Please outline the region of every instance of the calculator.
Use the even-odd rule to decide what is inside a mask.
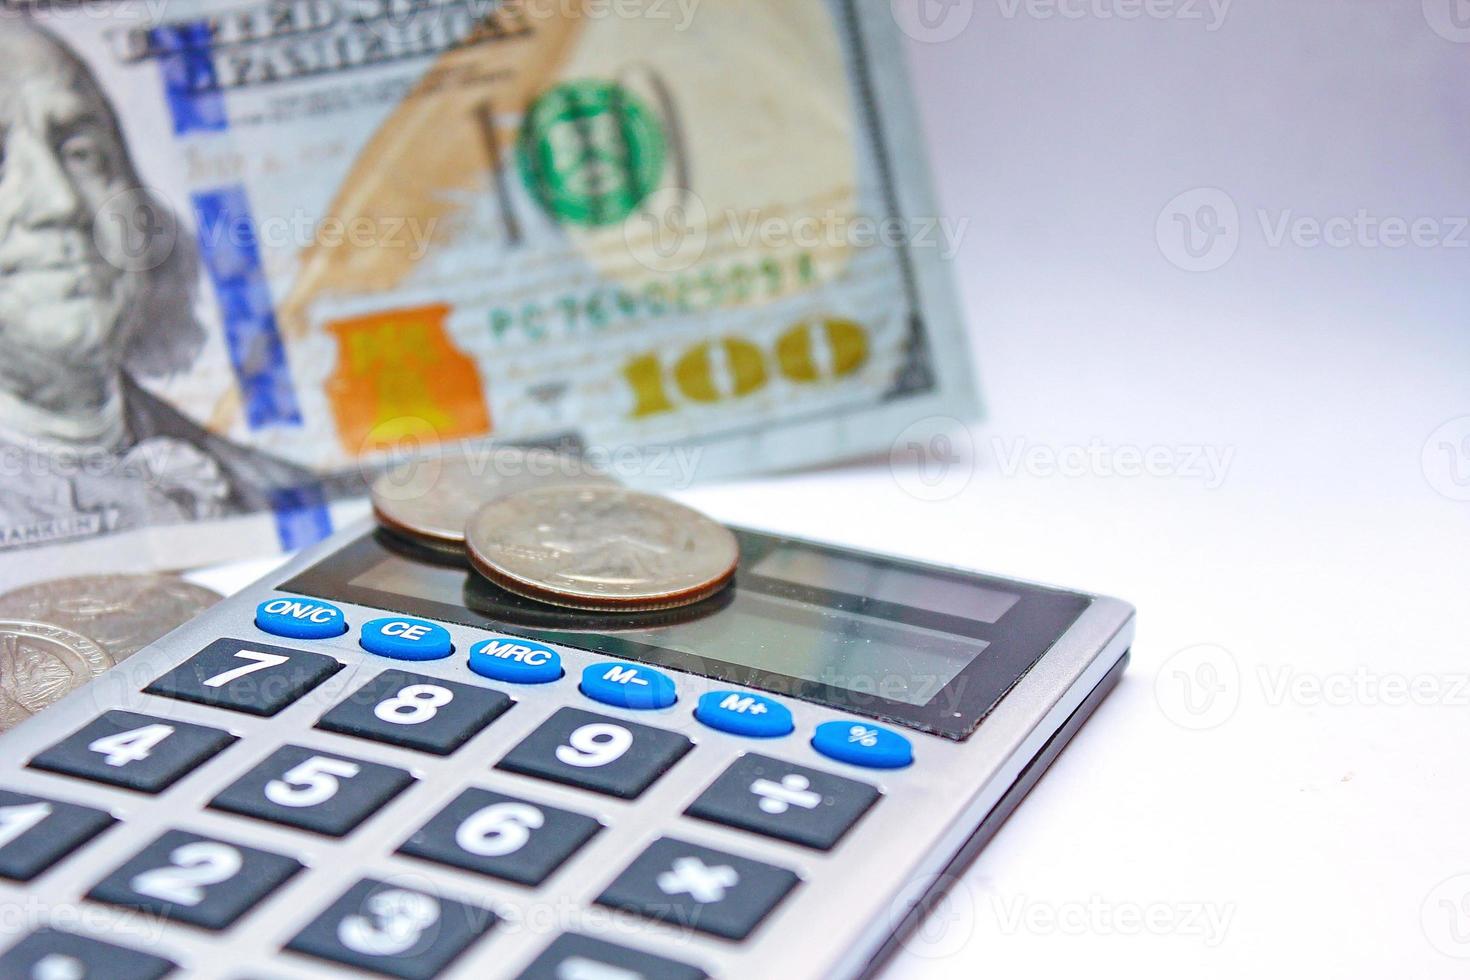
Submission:
[[[542,605],[497,589],[463,564],[362,524],[342,531],[0,738],[0,978],[141,980],[169,975],[247,980],[358,976],[634,980],[638,979],[874,976],[1116,683],[1127,662],[1135,611],[1122,601],[736,528],[742,561],[731,586],[691,607],[632,614],[591,613]]]

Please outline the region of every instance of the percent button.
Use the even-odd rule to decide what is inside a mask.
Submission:
[[[838,761],[867,768],[884,769],[902,769],[913,762],[912,746],[908,739],[887,728],[864,722],[835,721],[822,724],[816,728],[811,744],[816,751]]]

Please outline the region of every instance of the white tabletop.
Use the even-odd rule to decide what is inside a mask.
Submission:
[[[954,438],[960,456],[936,490],[924,484],[906,453],[793,476],[694,490],[681,496],[726,520],[1116,595],[1140,608],[1132,670],[959,884],[951,900],[895,962],[892,977],[1237,977],[1248,975],[1462,977],[1470,963],[1470,559],[1470,234],[1454,220],[1470,213],[1469,44],[1453,42],[1433,0],[1372,3],[1236,0],[1215,24],[1222,0],[1155,0],[1137,20],[1107,15],[1144,8],[1127,0],[954,0],[949,9],[972,19],[954,40],[911,46],[946,218],[970,220],[956,262],[988,405],[987,420]],[[1238,213],[1236,254],[1216,271],[1186,272],[1165,205],[1196,187],[1223,190]],[[1371,244],[1390,218],[1433,219],[1437,241],[1394,248]],[[1342,248],[1276,229],[1358,214]],[[242,584],[266,565],[207,574],[214,584]]]

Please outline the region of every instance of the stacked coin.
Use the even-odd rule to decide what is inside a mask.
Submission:
[[[0,596],[0,732],[7,729],[54,702],[220,600],[219,594],[172,575],[87,575],[29,585]]]
[[[385,472],[372,485],[373,510],[381,527],[397,539],[430,549],[430,554],[467,562],[491,584],[515,595],[556,606],[596,612],[641,613],[689,605],[713,595],[732,579],[738,559],[738,546],[732,532],[699,513],[664,497],[631,491],[577,459],[542,450],[499,449],[487,454],[422,459]]]
[[[567,485],[617,485],[617,481],[573,457],[546,450],[503,448],[483,453],[421,458],[386,471],[371,484],[372,508],[379,524],[395,535],[438,552],[458,557],[464,554],[466,524],[478,508],[502,496],[528,488]]]
[[[551,604],[589,610],[641,612],[693,604],[716,593],[733,577],[738,560],[738,545],[731,531],[698,512],[663,497],[613,487],[567,486],[525,490],[486,504],[473,515],[466,529],[466,549],[472,565],[488,580],[511,592]]]

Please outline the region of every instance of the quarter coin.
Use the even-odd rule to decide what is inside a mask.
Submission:
[[[697,511],[664,497],[608,486],[543,487],[506,496],[481,507],[470,520],[466,532],[466,549],[472,565],[485,577],[506,590],[551,604],[601,611],[641,611],[682,606],[711,596],[731,580],[740,554],[735,536],[726,528]]]
[[[101,645],[115,662],[120,662],[145,646],[209,608],[222,598],[218,593],[170,574],[120,574],[71,577],[25,586],[0,596],[0,618],[49,623],[78,633]]]
[[[479,507],[503,495],[536,487],[592,484],[617,487],[617,481],[577,458],[549,450],[506,448],[483,452],[471,451],[446,456],[421,458],[387,470],[375,479],[370,490],[375,517],[384,528],[420,543],[459,555],[464,547],[466,523]]]
[[[116,663],[100,645],[77,633],[51,624],[5,620],[0,622],[0,731],[8,730],[83,685]]]

